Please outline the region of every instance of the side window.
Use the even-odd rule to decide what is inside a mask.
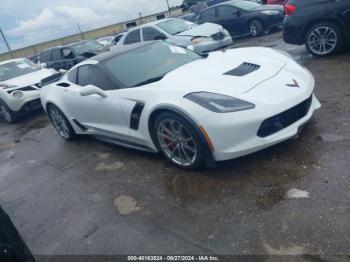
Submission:
[[[140,36],[140,29],[133,31],[128,34],[124,42],[124,44],[130,44],[137,43],[141,41]]]
[[[45,63],[49,61],[50,59],[50,51],[43,51],[40,55],[40,61],[41,63]]]
[[[77,80],[77,84],[81,86],[91,85],[90,84],[100,88],[104,90],[109,90],[116,89],[114,84],[113,86],[112,82],[95,66],[91,65],[84,65],[78,68]]]
[[[142,29],[143,36],[143,40],[146,41],[161,40],[166,39],[166,36],[162,33],[155,29],[151,27],[146,27]]]
[[[114,44],[117,44],[123,36],[124,35],[119,35],[116,37],[115,38],[113,41]]]
[[[62,50],[63,58],[66,59],[74,59],[75,57],[71,49],[67,48],[66,48]]]
[[[61,50],[59,49],[55,49],[51,51],[51,60],[55,61],[57,60],[61,60],[62,58],[61,54]]]
[[[70,82],[77,84],[77,71],[78,71],[76,67],[75,69],[74,69],[69,72],[68,71],[67,77]]]
[[[234,16],[234,12],[239,10],[235,8],[230,6],[220,6],[216,8],[218,8],[218,17],[223,18],[232,18]]]
[[[199,17],[199,21],[200,20],[204,22],[207,21],[211,21],[215,19],[215,8],[212,8],[202,12]]]

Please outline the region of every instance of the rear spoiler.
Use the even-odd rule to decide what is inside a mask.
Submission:
[[[41,88],[42,87],[46,85],[51,84],[51,83],[59,81],[62,77],[62,74],[61,73],[57,73],[41,80],[39,84]]]

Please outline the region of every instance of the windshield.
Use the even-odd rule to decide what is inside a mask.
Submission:
[[[0,82],[4,81],[21,76],[27,74],[40,70],[40,67],[32,62],[26,59],[20,59],[22,60],[18,60],[0,65]]]
[[[249,11],[254,9],[262,5],[260,4],[255,2],[249,1],[237,1],[239,2],[234,2],[234,6],[235,6],[244,10]]]
[[[171,35],[175,35],[181,33],[190,29],[194,26],[194,24],[190,22],[181,20],[179,19],[170,19],[159,23],[156,25]]]
[[[73,48],[73,49],[76,53],[81,55],[87,52],[89,53],[90,52],[94,50],[100,49],[104,46],[102,45],[96,41],[92,40],[93,41],[90,41],[79,43],[71,47]]]
[[[106,36],[108,37],[104,37],[97,40],[98,41],[104,42],[108,42],[112,41],[112,40],[114,36]]]
[[[203,57],[189,50],[162,42],[154,43],[111,58],[105,61],[101,62],[101,66],[105,68],[107,72],[115,79],[119,81],[124,87],[132,87],[139,86],[158,81],[171,71],[186,64]]]

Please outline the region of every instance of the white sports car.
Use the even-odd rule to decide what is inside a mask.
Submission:
[[[41,95],[42,104],[55,128],[64,139],[71,140],[78,134],[89,134],[112,143],[151,152],[162,152],[169,161],[184,169],[196,169],[207,163],[235,158],[257,151],[296,136],[300,127],[306,123],[321,105],[313,93],[315,81],[310,72],[298,64],[287,54],[268,48],[249,48],[235,49],[224,52],[215,52],[204,58],[189,50],[162,42],[156,42],[117,49],[94,57],[79,64],[73,68],[59,81],[43,87]]]
[[[22,58],[6,61],[0,63],[0,114],[7,122],[11,123],[15,122],[18,116],[23,113],[40,108],[41,107],[40,98],[40,86],[39,84],[41,80],[57,73],[55,70],[42,68],[27,59]]]

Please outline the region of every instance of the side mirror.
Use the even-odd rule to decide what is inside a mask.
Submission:
[[[63,69],[59,69],[59,73],[62,75],[63,75],[68,71],[64,69]]]
[[[101,89],[93,85],[88,85],[84,87],[80,90],[80,94],[81,96],[98,95],[103,98],[106,98],[107,96],[106,92],[105,92]]]
[[[47,68],[47,64],[46,63],[42,63],[39,65],[43,68]]]

